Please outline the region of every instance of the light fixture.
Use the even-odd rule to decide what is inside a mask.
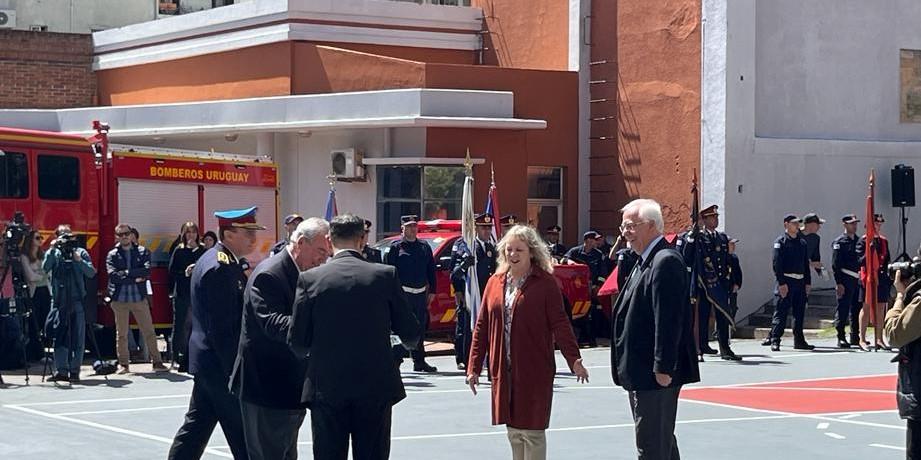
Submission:
[[[228,133],[224,135],[224,137],[225,141],[230,142],[234,142],[238,139],[239,135],[236,133]]]

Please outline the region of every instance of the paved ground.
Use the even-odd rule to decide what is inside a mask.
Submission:
[[[792,351],[788,346],[775,354],[753,341],[737,341],[735,349],[747,359],[739,364],[710,359],[701,366],[703,381],[682,391],[677,434],[683,459],[742,459],[871,458],[875,460],[904,458],[904,422],[897,417],[894,398],[895,370],[890,353],[841,352],[826,347],[812,353]],[[8,385],[0,390],[0,458],[137,459],[163,459],[184,413],[193,382],[185,375],[147,373],[149,366],[132,366],[136,376],[88,377],[79,385],[55,385],[35,380],[25,388],[22,377],[5,375]],[[394,410],[392,459],[498,459],[510,457],[504,428],[489,425],[489,393],[473,396],[464,386],[462,374],[454,370],[453,357],[443,356],[430,360],[445,372],[430,377],[403,370],[409,397]],[[548,440],[550,459],[635,459],[631,420],[624,392],[611,386],[608,348],[582,349],[591,377],[590,384],[579,384],[563,369],[559,370]],[[231,457],[219,429],[214,435],[205,458]],[[300,458],[311,458],[309,421],[301,428]],[[825,347],[833,345],[830,340],[815,343]]]

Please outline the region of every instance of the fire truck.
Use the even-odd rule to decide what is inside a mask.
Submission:
[[[111,344],[114,328],[114,315],[105,303],[106,291],[105,256],[115,244],[114,226],[120,221],[137,229],[140,235],[139,243],[151,251],[150,299],[153,322],[160,331],[172,327],[172,312],[167,290],[167,268],[170,248],[184,222],[195,221],[203,233],[208,230],[218,231],[214,210],[259,206],[258,219],[268,229],[260,233],[256,251],[247,258],[253,266],[267,255],[276,237],[278,166],[267,158],[108,144],[108,127],[98,122],[93,124],[97,134],[87,138],[75,135],[0,127],[0,228],[18,211],[22,212],[27,223],[40,232],[46,249],[58,224],[70,224],[81,245],[88,250],[98,274],[89,284],[85,305],[97,304],[98,309],[87,309],[88,320],[111,330],[99,333],[100,343]]]
[[[457,220],[434,220],[419,222],[417,238],[431,247],[436,263],[436,295],[429,307],[429,334],[449,333],[453,331],[456,323],[456,306],[454,300],[454,289],[450,280],[452,247],[461,234],[461,222]],[[554,264],[554,276],[559,283],[564,297],[564,304],[570,317],[575,321],[583,320],[589,313],[591,307],[590,286],[589,282],[590,276],[589,267],[579,264]],[[390,246],[400,236],[392,236],[376,242],[373,247],[382,251],[382,255],[386,256]]]

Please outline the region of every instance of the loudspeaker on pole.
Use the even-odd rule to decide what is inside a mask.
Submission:
[[[891,170],[892,198],[892,207],[915,207],[914,167],[902,164],[898,164]]]

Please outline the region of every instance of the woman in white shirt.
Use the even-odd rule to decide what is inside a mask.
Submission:
[[[23,244],[21,259],[24,272],[33,306],[33,317],[38,328],[42,329],[51,306],[51,300],[49,276],[42,268],[42,264],[44,256],[44,251],[41,247],[44,239],[37,231],[33,230]]]

